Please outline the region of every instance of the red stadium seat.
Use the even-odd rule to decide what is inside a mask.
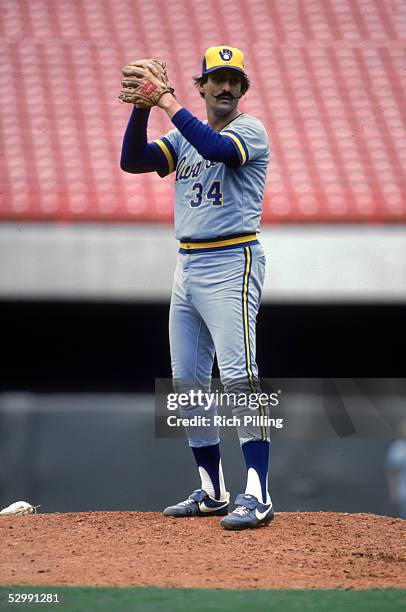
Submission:
[[[70,2],[3,0],[0,45],[2,154],[0,172],[0,219],[127,221],[170,222],[172,218],[173,177],[163,180],[156,175],[130,176],[119,169],[121,142],[130,108],[117,102],[122,65],[139,57],[154,56],[165,59],[180,102],[203,119],[205,115],[203,102],[193,86],[192,77],[199,72],[203,51],[210,45],[226,43],[241,47],[246,53],[247,70],[253,85],[241,104],[243,110],[260,118],[268,128],[271,150],[271,163],[264,204],[264,222],[397,222],[406,220],[406,131],[405,80],[406,20],[403,0],[355,2],[351,0],[319,0],[272,2],[265,0],[153,0],[146,3],[117,0],[74,0]],[[150,140],[171,129],[171,123],[162,112],[152,110],[149,133]]]

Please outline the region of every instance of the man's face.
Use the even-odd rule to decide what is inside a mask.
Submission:
[[[230,113],[236,108],[241,92],[241,78],[237,71],[227,68],[223,68],[213,72],[208,75],[208,80],[205,84],[201,86],[200,90],[204,95],[208,109],[210,108],[216,116],[224,116]]]

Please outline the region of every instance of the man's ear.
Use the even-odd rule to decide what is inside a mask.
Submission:
[[[202,97],[204,97],[205,92],[204,87],[205,86],[201,85],[199,87],[199,92]]]

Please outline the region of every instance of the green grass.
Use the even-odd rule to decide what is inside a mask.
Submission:
[[[256,608],[262,610],[273,610],[277,612],[305,612],[309,610],[319,610],[331,612],[389,612],[406,611],[406,590],[390,589],[383,589],[356,591],[332,590],[219,590],[147,588],[36,587],[0,586],[0,610],[10,611],[17,610],[42,610],[68,612],[131,612],[135,611],[150,612],[179,612],[186,610],[196,612],[249,612]],[[58,593],[61,604],[40,604],[36,603],[12,604],[7,603],[9,593]]]

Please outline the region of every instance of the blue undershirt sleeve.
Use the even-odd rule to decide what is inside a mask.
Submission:
[[[221,162],[230,167],[236,167],[240,165],[239,157],[235,147],[231,139],[218,133],[206,124],[199,120],[186,109],[182,108],[172,117],[172,121],[179,131],[197,151],[201,154],[204,159],[215,162]]]
[[[138,109],[134,106],[133,110],[126,129],[123,140],[120,164],[121,169],[130,173],[143,173],[155,171],[161,174],[166,172],[166,161],[164,156],[155,143],[148,144],[147,137],[147,127],[150,109]]]

